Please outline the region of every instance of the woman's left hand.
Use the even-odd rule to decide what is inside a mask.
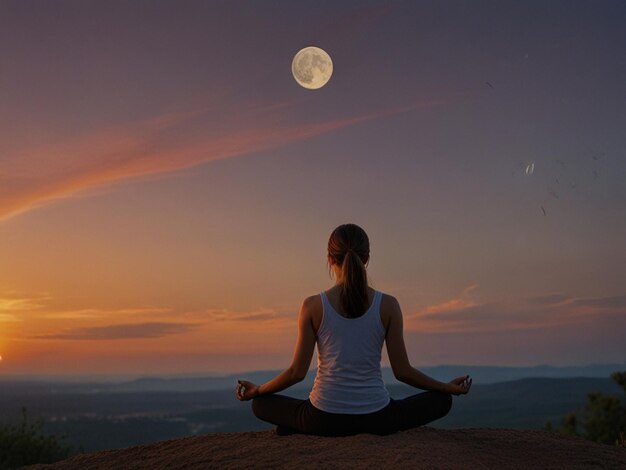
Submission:
[[[259,395],[259,386],[251,382],[243,380],[238,380],[238,383],[235,392],[237,398],[242,401],[246,401],[254,398]]]
[[[467,394],[469,391],[472,384],[472,378],[469,377],[469,374],[461,377],[457,377],[447,384],[448,386],[448,392],[454,395]]]

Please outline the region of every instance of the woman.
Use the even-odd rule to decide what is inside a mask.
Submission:
[[[467,394],[473,381],[468,375],[444,383],[436,380],[413,368],[409,363],[403,337],[403,320],[400,306],[394,297],[375,290],[368,286],[366,268],[369,258],[369,240],[363,229],[353,224],[345,224],[336,228],[331,235],[328,244],[328,261],[335,274],[336,285],[320,294],[306,298],[300,310],[298,325],[298,338],[292,363],[287,369],[270,381],[259,386],[248,381],[239,380],[235,393],[239,400],[252,400],[253,413],[260,419],[276,425],[277,434],[302,433],[329,436],[343,436],[365,432],[382,435],[423,425],[447,415],[451,407],[452,395]],[[383,342],[385,342],[394,376],[400,381],[427,391],[399,400],[390,397],[382,379],[380,363]],[[316,342],[318,347],[318,368],[313,387],[306,401],[275,394],[304,379],[309,368]]]

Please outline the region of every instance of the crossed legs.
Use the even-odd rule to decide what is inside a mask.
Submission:
[[[367,432],[375,434],[387,434],[427,424],[448,414],[452,404],[452,395],[433,391],[427,391],[398,400],[391,399],[389,405],[381,410],[363,415],[338,414],[325,412],[314,407],[309,400],[303,400],[277,394],[263,395],[252,400],[252,410],[257,418],[276,425],[278,434],[296,432],[308,434],[327,435],[346,435]]]

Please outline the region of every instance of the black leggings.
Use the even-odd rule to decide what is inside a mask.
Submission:
[[[276,433],[281,434],[299,433],[326,436],[343,436],[364,433],[385,435],[423,425],[447,415],[452,405],[452,395],[434,391],[428,391],[397,400],[392,399],[386,407],[374,413],[360,414],[341,414],[325,412],[313,406],[309,399],[303,400],[277,394],[262,395],[253,399],[252,410],[256,417],[277,426]]]

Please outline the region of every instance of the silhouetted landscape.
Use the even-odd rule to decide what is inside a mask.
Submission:
[[[65,436],[64,441],[76,451],[90,451],[124,447],[180,437],[217,432],[264,431],[273,427],[255,418],[250,409],[250,402],[240,402],[235,399],[233,389],[237,378],[243,377],[261,382],[271,378],[277,371],[258,371],[239,375],[211,377],[148,378],[119,382],[87,382],[16,380],[0,382],[0,413],[2,424],[17,423],[21,418],[21,408],[26,407],[29,419],[44,418],[44,432]],[[558,424],[564,415],[581,407],[585,402],[587,394],[593,391],[620,394],[620,388],[608,376],[607,370],[617,370],[622,366],[609,364],[574,368],[546,366],[523,368],[455,366],[444,366],[420,369],[442,380],[451,377],[462,369],[476,377],[471,394],[455,398],[452,410],[445,418],[431,424],[437,428],[484,427],[524,429],[539,429],[548,421]],[[401,398],[420,391],[395,381],[389,369],[383,371],[391,397]],[[282,393],[301,398],[308,395],[315,371],[311,369],[306,380]],[[566,374],[579,374],[579,377],[562,377]],[[555,377],[540,376],[552,373]]]

